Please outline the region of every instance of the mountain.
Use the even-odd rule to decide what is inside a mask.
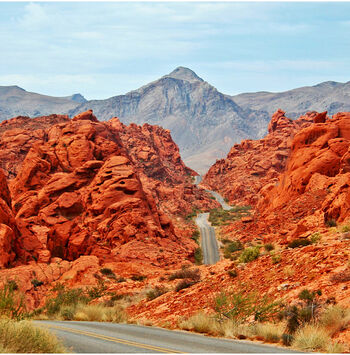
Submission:
[[[179,67],[171,73],[138,89],[123,95],[112,97],[106,100],[92,100],[80,105],[69,112],[70,116],[91,108],[100,119],[107,120],[114,116],[118,116],[124,124],[133,122],[140,124],[145,122],[158,125],[170,130],[173,138],[180,148],[182,157],[187,165],[200,172],[204,173],[216,159],[225,156],[232,144],[245,138],[261,138],[264,133],[268,120],[268,115],[247,108],[243,109],[228,96],[223,94],[195,74],[191,69]]]
[[[138,89],[125,94],[102,100],[93,100],[87,101],[79,94],[66,97],[51,97],[28,92],[18,87],[0,87],[0,120],[7,119],[18,115],[35,116],[46,116],[53,113],[60,114],[67,114],[72,117],[80,112],[92,109],[101,120],[108,120],[116,115],[125,125],[134,122],[138,124],[148,123],[170,129],[173,138],[179,147],[185,163],[198,172],[205,173],[216,160],[226,156],[233,144],[239,143],[244,139],[260,139],[267,134],[266,128],[272,114],[280,108],[286,111],[287,116],[294,119],[310,111],[327,112],[331,115],[339,111],[350,111],[350,83],[339,83],[331,81],[278,93],[265,92],[247,93],[231,96],[221,93],[191,70],[184,67],[179,67],[170,73]]]
[[[21,115],[24,116],[42,116],[52,114],[64,114],[73,109],[80,104],[86,101],[84,97],[80,94],[76,94],[66,97],[55,97],[29,92],[17,86],[0,86],[0,121],[6,119]]]
[[[245,93],[237,95],[231,97],[235,102],[243,108],[248,108],[254,110],[260,110],[270,116],[280,108],[287,112],[288,117],[295,119],[309,111],[319,111],[317,112],[328,111],[329,116],[341,111],[350,111],[350,82],[342,83],[332,81],[328,81],[312,86],[308,86],[278,93],[267,92]]]

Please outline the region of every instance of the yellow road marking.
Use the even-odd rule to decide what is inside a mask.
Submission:
[[[183,353],[183,352],[178,351],[160,347],[150,345],[126,340],[108,336],[98,334],[89,332],[66,327],[48,324],[44,324],[47,326],[51,328],[55,328],[55,329],[68,331],[74,333],[88,336],[93,337],[100,339],[118,343],[126,345],[133,346],[150,350],[155,351],[169,353]]]

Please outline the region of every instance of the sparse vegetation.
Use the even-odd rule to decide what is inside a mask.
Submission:
[[[196,248],[194,253],[195,263],[197,265],[201,265],[203,262],[203,257],[202,250],[199,246],[199,248]]]
[[[168,290],[163,286],[157,286],[151,290],[147,292],[147,299],[149,300],[153,300],[164,294],[168,292]]]
[[[184,279],[182,280],[176,285],[175,290],[177,292],[181,290],[189,287],[197,283],[199,281],[194,281],[190,279]]]
[[[303,247],[311,244],[311,241],[309,239],[305,238],[299,238],[294,240],[289,243],[288,244],[288,248],[294,248]]]
[[[184,268],[176,271],[168,277],[168,279],[169,281],[177,279],[189,279],[195,281],[199,281],[200,279],[200,274],[199,269],[196,269]]]
[[[21,321],[17,322],[9,319],[0,319],[0,350],[4,353],[64,353],[65,351],[63,345],[59,342],[55,336],[44,329],[35,326],[28,321]]]
[[[235,206],[228,210],[224,210],[221,208],[217,208],[210,211],[209,219],[208,219],[210,223],[214,226],[217,226],[226,225],[231,221],[235,221],[241,219],[242,217],[250,215],[250,212],[251,206]]]
[[[350,268],[348,265],[345,269],[339,272],[334,274],[330,277],[330,281],[334,283],[346,282],[350,281]]]
[[[260,246],[251,246],[253,247],[249,247],[243,250],[239,257],[239,262],[243,263],[247,263],[252,261],[258,258],[260,254]]]
[[[18,286],[16,282],[12,280],[5,283],[0,291],[0,318],[8,318],[18,320],[24,319],[27,315],[26,306],[25,308],[24,298],[22,294],[18,290]]]
[[[144,281],[147,277],[148,276],[142,275],[133,275],[131,278],[131,280],[136,281]]]
[[[116,276],[114,272],[109,268],[101,268],[100,270],[101,274],[102,274],[108,277],[109,278],[116,279]]]
[[[278,264],[281,260],[282,258],[280,254],[271,254],[271,258],[272,264]]]
[[[228,270],[227,273],[231,278],[234,278],[238,276],[238,274],[237,270],[233,269],[234,270]]]
[[[314,244],[320,241],[322,237],[320,233],[318,232],[313,233],[310,237],[309,237],[312,244]]]
[[[342,227],[341,232],[344,233],[350,232],[350,225],[346,225]]]
[[[240,241],[238,240],[234,240],[236,241],[229,241],[225,243],[224,253],[224,257],[227,258],[233,259],[236,257],[238,257],[238,253],[237,252],[242,250],[244,247]]]
[[[180,328],[185,330],[194,331],[199,333],[216,334],[218,330],[219,323],[214,318],[209,316],[206,314],[200,312],[192,316],[187,319],[180,322],[179,325]]]
[[[268,243],[264,245],[264,248],[266,252],[270,252],[270,251],[274,250],[274,245],[272,243]]]
[[[325,224],[329,227],[336,227],[337,225],[337,223],[335,219],[329,219],[325,221]]]

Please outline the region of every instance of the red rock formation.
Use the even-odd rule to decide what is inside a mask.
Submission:
[[[315,214],[326,222],[332,220],[341,222],[350,217],[350,132],[350,113],[337,113],[333,118],[321,123],[316,123],[302,130],[295,135],[292,145],[289,161],[285,172],[280,176],[278,185],[268,188],[257,206],[263,218],[275,211],[280,211],[291,208],[297,200],[307,196],[309,201],[317,199],[317,205],[313,210],[305,211],[305,218],[299,221],[296,232],[301,232],[311,228],[310,216]],[[309,224],[307,227],[301,227],[305,224]]]
[[[320,116],[324,117],[326,113],[318,114],[314,112],[310,112],[294,121],[286,117],[282,110],[278,110],[272,117],[271,121],[268,127],[269,134],[265,138],[256,141],[250,140],[246,140],[239,144],[234,145],[225,159],[218,160],[209,170],[203,180],[203,185],[219,192],[230,201],[231,204],[245,205],[255,205],[258,200],[258,192],[268,183],[276,183],[278,179],[279,174],[284,171],[294,135],[302,128],[310,126],[315,119],[318,120]]]
[[[17,231],[16,224],[11,208],[11,199],[10,194],[7,183],[6,178],[1,168],[0,171],[0,268],[8,266],[15,258],[14,247],[15,241],[17,236]]]

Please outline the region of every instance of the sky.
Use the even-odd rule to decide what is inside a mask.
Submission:
[[[102,99],[126,93],[159,78],[180,66],[188,67],[220,91],[227,94],[261,91],[282,91],[330,80],[342,82],[350,81],[350,3],[343,2],[106,2],[0,2],[0,85],[17,85],[29,91],[55,96],[66,96],[79,92],[88,99]]]

